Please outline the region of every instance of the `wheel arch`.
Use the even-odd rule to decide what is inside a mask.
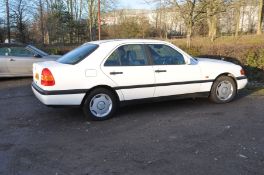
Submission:
[[[120,101],[120,100],[119,96],[115,90],[111,87],[107,85],[100,85],[96,86],[88,90],[82,100],[81,105],[82,107],[83,105],[85,101],[85,100],[90,93],[91,92],[96,89],[101,88],[107,89],[108,90],[112,92],[116,97],[118,104]]]
[[[222,73],[217,76],[214,80],[210,90],[211,92],[213,85],[218,78],[222,76],[226,76],[232,78],[234,80],[236,87],[236,91],[237,89],[237,82],[236,78],[232,73],[227,72],[223,73]]]

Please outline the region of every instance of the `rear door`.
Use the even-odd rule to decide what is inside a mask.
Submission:
[[[155,74],[156,82],[155,97],[183,94],[199,92],[200,90],[200,85],[199,81],[201,78],[200,67],[196,64],[187,64],[185,56],[175,49],[168,45],[162,44],[148,44],[148,50],[151,56],[153,63],[153,70]]]
[[[105,62],[102,67],[103,72],[111,79],[116,83],[115,90],[121,90],[124,96],[125,100],[141,99],[153,97],[154,93],[155,87],[154,88],[155,79],[152,66],[150,64],[143,44],[129,44],[127,45],[123,45],[119,47],[109,56]]]

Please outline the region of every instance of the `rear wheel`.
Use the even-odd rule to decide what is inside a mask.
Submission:
[[[213,84],[210,94],[210,100],[216,103],[227,103],[233,100],[236,94],[237,90],[235,81],[230,77],[226,76],[222,76],[218,78],[217,78],[215,82]]]
[[[87,96],[83,105],[83,111],[85,116],[89,119],[99,121],[108,119],[112,117],[116,111],[117,107],[117,99],[115,95],[109,90],[104,88],[99,88],[94,90]]]

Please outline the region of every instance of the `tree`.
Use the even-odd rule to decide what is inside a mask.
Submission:
[[[228,0],[202,0],[202,3],[205,4],[206,8],[206,14],[208,26],[208,36],[212,42],[215,40],[217,32],[219,14],[220,14],[226,11],[228,3]]]
[[[13,1],[11,5],[10,3],[10,9],[12,13],[12,15],[11,16],[15,24],[15,27],[17,34],[18,39],[23,43],[27,42],[26,41],[28,27],[27,24],[28,18],[27,20],[27,16],[28,12],[29,14],[27,1],[23,0],[15,0],[17,1]]]
[[[149,34],[151,27],[149,21],[146,17],[142,16],[143,17],[139,17],[138,22],[140,31],[141,31],[140,37],[144,38],[148,36],[149,36]]]
[[[97,15],[95,15],[96,13],[96,0],[88,0],[87,5],[88,3],[88,9],[89,15],[87,19],[88,20],[88,24],[89,34],[90,40],[94,40],[95,38],[95,36],[93,34],[93,30],[96,25],[96,21],[95,23]]]
[[[241,7],[243,7],[245,2],[243,1],[245,0],[238,0],[234,2],[235,16],[235,36],[237,37],[239,34],[240,30],[240,26],[241,12]]]
[[[1,17],[0,20],[0,43],[3,43],[5,39],[4,36],[4,21]]]
[[[263,17],[264,9],[263,11],[264,7],[264,0],[259,0],[259,2],[258,9],[259,7],[258,14],[258,20],[257,33],[258,35],[262,34],[262,29],[263,21]]]
[[[43,4],[42,0],[39,0],[38,5],[40,6],[38,7],[39,13],[39,19],[40,23],[41,37],[41,43],[44,44],[44,40],[45,38],[44,33],[45,35],[44,26],[43,12],[44,8],[43,10]]]
[[[6,13],[7,27],[7,31],[8,43],[10,43],[10,21],[9,6],[9,0],[5,0],[6,6]]]
[[[187,47],[190,48],[191,44],[191,38],[193,34],[193,28],[195,24],[203,18],[204,10],[206,6],[206,3],[198,3],[201,1],[197,0],[183,0],[181,1],[173,0],[173,5],[176,6],[179,11],[182,18],[183,18],[186,28],[187,43]]]

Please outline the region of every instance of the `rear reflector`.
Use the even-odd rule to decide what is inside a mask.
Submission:
[[[51,72],[48,68],[44,68],[42,71],[41,76],[41,85],[46,86],[51,86],[55,85],[55,80]]]
[[[244,69],[241,69],[240,71],[241,75],[245,75],[245,73]]]

